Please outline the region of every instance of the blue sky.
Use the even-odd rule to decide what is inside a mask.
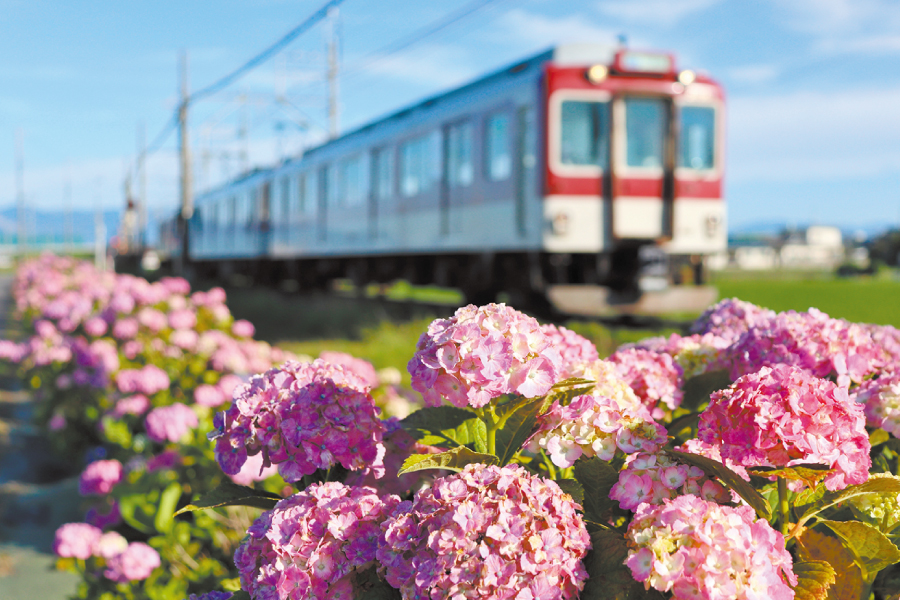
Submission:
[[[340,81],[341,129],[345,130],[561,42],[613,43],[623,33],[632,47],[672,50],[682,66],[706,71],[725,85],[729,107],[726,188],[732,230],[761,222],[834,224],[847,228],[900,225],[900,2],[889,0],[493,0],[469,16],[399,52],[372,60],[374,52],[469,4],[471,0],[345,0],[340,13],[343,76]],[[26,197],[34,207],[62,207],[66,181],[71,181],[73,206],[114,208],[122,205],[122,182],[136,152],[138,124],[143,123],[151,140],[168,120],[176,103],[178,50],[189,50],[191,87],[204,87],[248,59],[319,8],[323,1],[157,1],[151,2],[0,0],[0,55],[0,207],[14,202],[14,141],[16,129],[23,131]],[[212,100],[197,105],[191,115],[197,186],[211,185],[240,169],[242,150],[252,164],[266,164],[322,137],[325,124],[324,32],[318,26],[293,43],[287,51]],[[173,135],[149,163],[148,200],[151,213],[169,213],[178,198]],[[237,140],[242,120],[247,129],[246,143]]]

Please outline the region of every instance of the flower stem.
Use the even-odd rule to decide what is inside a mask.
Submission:
[[[777,485],[779,501],[780,517],[779,516],[781,534],[787,536],[790,530],[790,509],[788,501],[787,487],[786,480],[782,477],[777,477]]]

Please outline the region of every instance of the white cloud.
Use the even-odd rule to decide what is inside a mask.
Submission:
[[[845,91],[828,93],[804,92],[775,96],[732,98],[729,106],[728,157],[729,177],[739,181],[800,181],[816,179],[830,180],[871,177],[879,174],[900,172],[900,149],[897,145],[900,134],[900,87],[894,89]]]
[[[775,79],[780,74],[780,69],[774,65],[766,64],[759,64],[755,65],[747,65],[728,69],[726,73],[731,80],[741,83],[754,84],[758,84],[767,83]]]
[[[776,10],[784,14],[788,25],[794,30],[812,35],[814,39],[814,49],[825,54],[900,54],[900,4],[894,0],[779,0],[774,3]]]
[[[600,11],[609,16],[633,23],[669,27],[674,25],[691,14],[703,11],[721,1],[719,0],[603,0],[597,5]]]
[[[593,23],[591,18],[585,15],[573,15],[556,18],[532,13],[519,9],[507,11],[499,20],[500,35],[509,39],[534,45],[547,46],[568,43],[616,44],[619,30],[599,26]]]
[[[398,81],[420,85],[430,88],[438,87],[442,88],[458,85],[480,74],[472,65],[473,61],[469,60],[469,54],[466,50],[453,46],[440,44],[419,45],[415,49],[378,59],[365,66],[365,70],[372,75],[385,77]]]

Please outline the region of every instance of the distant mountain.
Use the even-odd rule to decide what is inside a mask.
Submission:
[[[26,209],[25,218],[28,243],[32,245],[57,244],[69,242],[78,245],[92,244],[95,239],[95,211],[76,210],[69,213],[62,211]],[[0,244],[10,244],[17,243],[18,235],[18,212],[15,206],[0,210]],[[107,210],[102,213],[102,220],[105,227],[107,241],[118,232],[120,216],[120,210]]]

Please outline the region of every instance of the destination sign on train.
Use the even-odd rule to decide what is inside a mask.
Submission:
[[[617,53],[615,59],[615,69],[622,72],[665,74],[674,73],[674,65],[673,56],[666,54],[643,52],[639,52],[626,50]]]

